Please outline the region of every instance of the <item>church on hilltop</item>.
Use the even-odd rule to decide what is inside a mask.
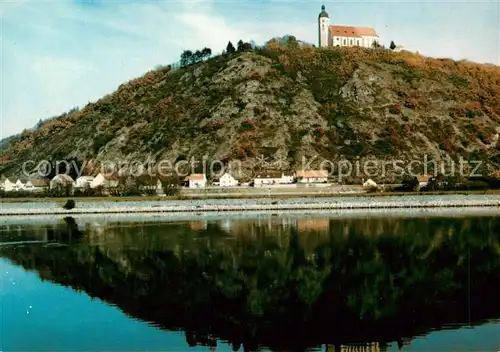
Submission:
[[[336,46],[358,46],[367,48],[371,48],[379,44],[379,37],[373,28],[332,25],[329,24],[329,16],[325,9],[325,5],[322,5],[321,11],[318,17],[319,47]]]

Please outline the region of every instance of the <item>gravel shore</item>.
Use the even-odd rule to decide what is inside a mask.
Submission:
[[[0,205],[0,216],[41,215],[100,214],[149,213],[182,213],[215,212],[240,212],[318,210],[373,209],[431,208],[485,207],[500,207],[500,195],[443,195],[445,196],[391,197],[384,197],[332,198],[314,198],[310,199],[298,198],[279,200],[268,199],[262,200],[252,200],[224,201],[218,200],[184,201],[133,202],[126,204],[122,202],[84,203],[77,204],[74,209],[66,210],[54,203],[13,203]]]

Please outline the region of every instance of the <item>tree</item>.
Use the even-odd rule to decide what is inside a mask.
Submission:
[[[277,39],[278,38],[273,38],[269,40],[265,45],[269,47],[270,48],[274,49],[278,47],[280,43],[279,42]]]
[[[144,195],[152,196],[157,194],[158,188],[158,184],[159,180],[158,177],[151,175],[145,174],[135,179],[137,183],[140,192],[146,194]]]
[[[171,177],[166,177],[161,180],[162,186],[162,188],[166,196],[171,196],[176,195],[179,191],[182,184],[182,180],[177,176],[169,176]]]
[[[252,47],[250,43],[249,42],[245,42],[243,45],[243,50],[244,52],[248,52],[252,51]]]
[[[413,177],[407,176],[403,179],[402,184],[404,190],[415,191],[418,189],[419,183],[417,177]]]
[[[295,36],[291,35],[288,37],[288,41],[287,43],[290,48],[295,48],[299,46],[298,42]]]
[[[390,49],[393,50],[396,48],[396,43],[395,45],[394,41],[391,41],[390,45]]]
[[[372,46],[374,48],[380,48],[381,46],[378,41],[373,41]]]
[[[243,52],[244,50],[244,42],[240,39],[237,44],[237,51],[239,52]]]
[[[232,54],[236,52],[236,50],[231,41],[229,41],[226,48],[226,51],[228,54]]]
[[[193,54],[192,51],[188,50],[186,50],[181,54],[181,58],[180,63],[181,67],[185,67],[189,65],[192,61]]]
[[[195,51],[192,57],[191,63],[197,63],[201,61],[202,59],[202,54],[200,50]]]
[[[204,47],[206,48],[203,48],[201,52],[202,60],[204,60],[208,58],[212,55],[212,50],[210,48]]]

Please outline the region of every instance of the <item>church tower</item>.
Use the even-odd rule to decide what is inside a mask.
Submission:
[[[319,15],[318,19],[319,47],[327,47],[329,43],[329,16],[327,12],[325,10],[325,5],[322,5],[321,10],[322,10]]]

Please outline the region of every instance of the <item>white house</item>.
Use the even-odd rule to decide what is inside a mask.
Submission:
[[[50,180],[46,179],[32,179],[27,181],[24,185],[23,190],[29,192],[42,192],[50,187]]]
[[[23,190],[24,186],[24,182],[19,179],[18,178],[15,184],[15,186],[16,190],[21,191]]]
[[[24,185],[21,180],[17,179],[18,180],[11,178],[6,178],[3,183],[2,186],[3,190],[6,192],[18,191],[22,190],[22,189]]]
[[[419,189],[427,186],[429,182],[432,178],[432,176],[428,175],[420,175],[422,176],[418,176],[417,179],[419,183],[418,188]]]
[[[206,182],[207,182],[205,174],[192,174],[190,175],[185,177],[184,181],[186,182],[189,188],[201,188],[206,186]]]
[[[282,184],[286,184],[293,183],[293,174],[285,174],[284,172],[276,171],[268,170],[270,171],[265,171],[257,175],[254,179],[254,187],[260,187],[265,185]]]
[[[13,187],[11,185],[13,184],[12,181],[7,178],[3,177],[2,178],[0,186],[0,190],[1,189],[4,191],[8,191],[8,187],[9,188]]]
[[[297,171],[296,176],[297,182],[300,183],[326,183],[328,179],[328,172],[325,170],[310,170],[306,171],[302,170],[303,171]]]
[[[329,16],[325,9],[324,4],[321,9],[322,9],[318,17],[319,47],[337,46],[341,47],[346,46],[356,46],[368,48],[372,48],[375,43],[379,44],[379,36],[373,28],[367,27],[359,27],[335,25],[329,25]]]
[[[368,189],[376,188],[377,186],[377,184],[371,179],[369,179],[363,183],[363,188]]]
[[[283,172],[281,178],[282,179],[281,182],[283,184],[292,184],[294,181],[295,177],[294,173],[288,172]]]
[[[92,176],[81,176],[77,178],[74,184],[74,187],[78,189],[83,189],[91,186],[91,184],[94,179],[94,177]]]
[[[60,186],[65,187],[72,187],[74,183],[74,181],[72,177],[66,174],[57,174],[50,182],[50,189],[55,188]]]
[[[104,173],[100,173],[91,181],[90,186],[92,188],[102,187],[107,189],[108,188],[114,188],[118,186],[119,182],[119,178],[117,175]]]
[[[238,184],[238,182],[233,176],[228,173],[224,173],[220,178],[219,181],[219,185],[222,187],[228,187],[237,186]]]

